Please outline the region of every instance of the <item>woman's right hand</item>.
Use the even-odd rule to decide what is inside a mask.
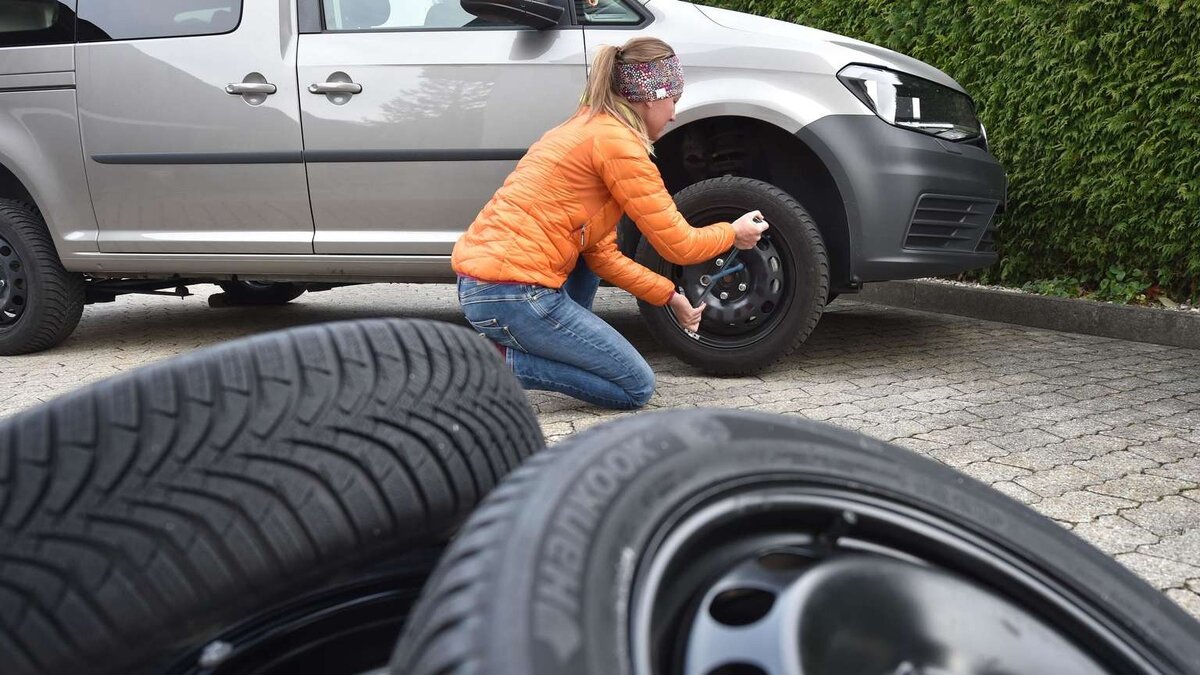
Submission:
[[[762,234],[770,225],[763,219],[760,211],[755,210],[745,214],[732,223],[735,234],[734,245],[739,249],[747,250],[754,247],[758,242]]]

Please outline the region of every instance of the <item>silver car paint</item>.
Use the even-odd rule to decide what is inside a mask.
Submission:
[[[302,108],[308,150],[522,147],[569,113],[584,81],[573,52],[579,30],[552,32],[541,61],[557,65],[554,83],[529,76],[508,78],[497,65],[507,49],[518,54],[530,31],[414,32],[296,35],[293,0],[246,0],[242,25],[231,35],[121,42],[78,46],[80,103],[87,156],[139,152],[298,151]],[[503,178],[512,161],[321,163],[310,164],[307,185],[302,164],[170,166],[87,163],[103,224],[100,237],[87,203],[78,133],[53,136],[17,121],[17,107],[0,97],[0,159],[17,173],[41,203],[67,269],[124,276],[242,274],[266,278],[383,280],[447,278],[449,245]],[[959,88],[939,70],[882,48],[795,25],[668,0],[654,0],[646,4],[655,21],[639,31],[589,27],[582,34],[588,60],[601,43],[619,43],[639,33],[664,38],[679,50],[688,82],[675,125],[715,115],[741,115],[765,120],[791,133],[829,114],[871,115],[832,75],[851,61],[891,67]],[[525,97],[486,97],[488,110],[447,106],[405,111],[397,118],[420,124],[421,133],[381,123],[386,104],[403,106],[410,93],[429,96],[438,81],[445,87],[465,43],[488,34],[486,52],[466,66],[474,84],[533,92]],[[72,68],[72,47],[3,49],[0,76],[50,72],[60,79]],[[304,88],[353,66],[355,82],[367,77],[364,93],[339,107]],[[221,90],[256,70],[281,89],[255,108]],[[46,97],[36,104],[73,120],[72,92],[27,92]],[[239,136],[237,127],[263,125],[265,133]],[[315,227],[307,204],[310,186],[320,227]],[[300,78],[286,73],[297,56]]]
[[[88,178],[100,231],[99,248],[104,252],[223,253],[311,253],[313,228],[304,167],[300,161],[303,145],[299,121],[299,96],[295,74],[296,18],[291,1],[246,0],[240,26],[231,34],[82,44],[77,47],[79,106]],[[177,153],[245,153],[250,152],[291,153],[292,163],[250,164],[118,164],[97,162],[95,156]],[[258,73],[279,89],[258,106],[226,93],[225,86],[243,81],[250,73]],[[181,273],[188,270],[181,259]]]
[[[60,255],[67,257],[77,253],[96,250],[97,229],[82,163],[76,101],[74,48],[71,44],[0,49],[0,163],[11,170],[29,191],[39,206],[53,234]]]
[[[585,80],[583,32],[577,29],[547,31],[486,29],[450,31],[411,30],[371,33],[329,33],[300,36],[299,75],[302,89],[342,72],[364,88],[360,94],[333,101],[325,95],[301,94],[306,151],[369,151],[373,153],[516,150],[517,155],[574,111]],[[308,170],[316,232],[314,247],[317,254],[449,254],[456,240],[516,164],[516,157],[502,160],[431,161],[309,162]]]

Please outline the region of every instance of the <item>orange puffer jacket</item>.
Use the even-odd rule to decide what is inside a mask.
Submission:
[[[582,254],[588,265],[599,277],[654,305],[666,305],[675,290],[671,281],[624,256],[616,246],[616,226],[623,212],[629,214],[650,244],[668,261],[683,265],[700,263],[715,257],[732,247],[735,232],[728,222],[693,229],[677,210],[656,166],[635,133],[610,115],[600,114],[588,120],[585,113],[550,131],[534,144],[454,247],[451,265],[457,273],[484,281],[529,283],[560,289]]]

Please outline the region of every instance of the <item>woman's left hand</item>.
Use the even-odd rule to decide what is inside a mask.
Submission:
[[[698,329],[702,313],[706,306],[702,304],[697,308],[693,308],[689,300],[683,295],[676,292],[667,304],[673,312],[679,324],[684,328],[695,333]]]

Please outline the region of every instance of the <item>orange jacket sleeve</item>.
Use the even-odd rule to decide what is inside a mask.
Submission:
[[[632,134],[621,129],[597,138],[593,146],[593,161],[595,168],[622,209],[636,224],[648,241],[663,258],[670,262],[683,265],[696,264],[709,260],[728,250],[733,244],[735,236],[731,223],[718,223],[694,229],[678,211],[664,184],[657,166],[650,159],[645,149]]]
[[[675,291],[674,285],[666,278],[656,273],[624,255],[617,247],[615,229],[582,253],[590,269],[603,279],[627,291],[643,301],[659,306],[666,305]]]

